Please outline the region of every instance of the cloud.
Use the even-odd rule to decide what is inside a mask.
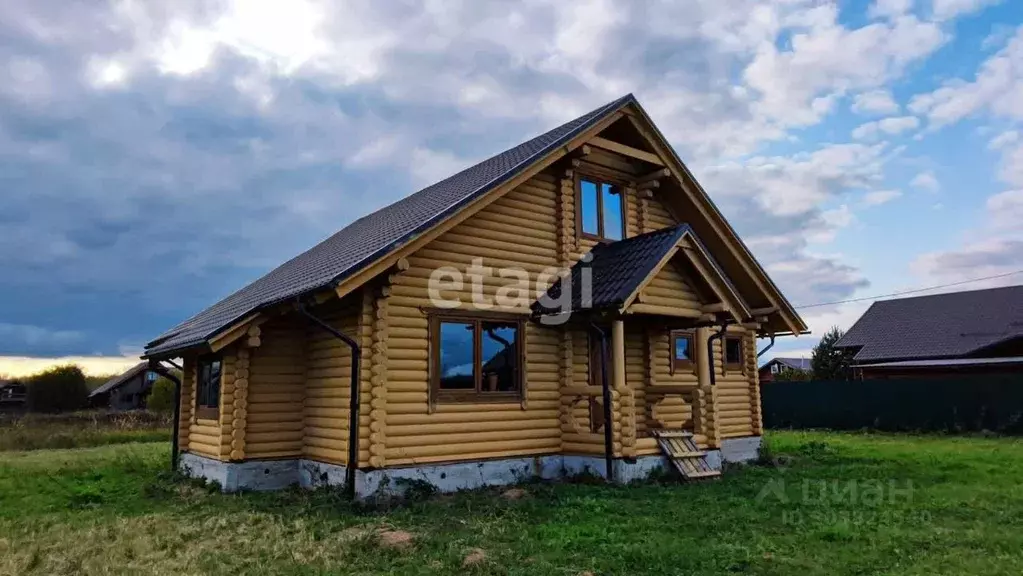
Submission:
[[[918,174],[909,182],[910,186],[931,192],[937,192],[940,188],[940,183],[932,172],[926,171]]]
[[[877,0],[871,4],[868,10],[868,15],[874,18],[881,17],[888,18],[900,16],[909,12],[913,6],[914,0]]]
[[[33,325],[0,323],[0,350],[7,348],[13,349],[23,346],[38,349],[58,349],[69,345],[80,344],[85,341],[85,336],[82,332],[71,330],[56,330]]]
[[[993,195],[986,200],[982,225],[962,247],[950,250],[936,251],[921,255],[912,263],[911,268],[916,274],[943,280],[959,280],[1006,274],[1023,269],[1023,189],[1006,191]],[[980,285],[994,286],[1019,283],[1021,277],[1011,276],[1007,278],[997,278]]]
[[[0,176],[5,184],[0,201],[0,318],[12,325],[85,334],[84,340],[29,341],[8,331],[0,342],[0,353],[15,355],[119,354],[122,344],[144,342],[361,216],[458,169],[632,90],[764,264],[784,263],[778,281],[806,301],[847,296],[866,282],[844,256],[811,253],[807,243],[827,239],[854,220],[856,206],[842,197],[876,190],[891,151],[881,144],[800,144],[784,155],[764,149],[772,143],[794,141],[798,129],[824,121],[848,93],[863,113],[894,114],[882,88],[948,40],[939,26],[905,13],[859,27],[845,24],[835,6],[811,0],[618,3],[607,1],[449,4],[303,0],[282,7],[245,1],[87,4],[42,0],[13,0],[0,4]],[[821,271],[820,282],[807,284],[797,274],[804,270]]]
[[[889,91],[883,90],[874,90],[858,94],[854,97],[852,106],[851,107],[852,111],[858,114],[894,114],[900,112],[900,106],[894,99]]]
[[[880,134],[897,135],[910,130],[916,129],[919,125],[919,119],[913,116],[905,116],[901,117],[895,117],[885,118],[881,120],[864,123],[853,130],[851,135],[854,139],[861,140],[867,140],[876,139]]]
[[[878,206],[889,202],[902,196],[902,192],[898,190],[877,190],[866,193],[863,197],[863,204],[866,206]]]
[[[932,13],[934,18],[938,20],[948,20],[976,12],[986,7],[1000,3],[1003,0],[933,0],[932,5]]]
[[[921,21],[910,15],[901,16],[889,22],[874,22],[863,27],[850,30],[838,24],[838,5],[827,3],[806,11],[798,17],[798,27],[791,39],[791,50],[780,50],[773,42],[760,45],[756,56],[743,73],[744,80],[763,96],[756,106],[759,112],[789,126],[809,125],[820,121],[821,117],[831,111],[834,96],[850,90],[875,88],[901,73],[904,67],[929,55],[947,40],[945,33],[935,24]]]
[[[959,79],[948,81],[938,90],[913,96],[908,107],[916,114],[926,115],[932,126],[939,127],[953,123],[978,113],[985,112],[999,118],[1017,121],[1023,120],[1023,26],[1020,26],[1005,46],[999,51],[981,64],[973,80],[969,81]]]
[[[1019,141],[1019,132],[1015,130],[1009,130],[1001,133],[989,141],[988,148],[992,150],[997,150],[1006,148],[1006,147]]]

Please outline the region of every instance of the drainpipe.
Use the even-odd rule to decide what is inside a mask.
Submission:
[[[714,346],[714,341],[723,338],[727,330],[728,325],[734,321],[729,320],[724,320],[720,326],[720,330],[709,337],[707,341],[708,356],[710,367],[710,384],[713,388],[716,384],[716,368],[714,362],[715,358],[713,344]]]
[[[763,349],[757,353],[757,358],[759,358],[773,347],[775,343],[775,336],[773,332],[770,335],[770,343]]]
[[[359,455],[359,414],[360,400],[359,396],[361,375],[360,370],[361,347],[353,338],[334,328],[308,311],[304,304],[299,301],[296,305],[297,310],[317,326],[344,342],[351,350],[352,357],[351,368],[348,460],[346,468],[346,494],[352,500],[355,496],[355,486]]]
[[[179,445],[181,400],[181,379],[157,361],[149,360],[149,369],[174,382],[174,399],[173,418],[172,441],[171,470],[176,471],[178,467],[179,455],[180,450]],[[172,362],[168,362],[173,366],[178,367]]]
[[[606,476],[609,483],[613,483],[614,479],[613,466],[613,435],[612,402],[608,376],[608,351],[607,336],[604,330],[595,324],[590,325],[599,334],[601,351],[601,379],[604,419],[604,437]]]

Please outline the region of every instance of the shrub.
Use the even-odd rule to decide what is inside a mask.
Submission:
[[[39,412],[58,412],[71,411],[83,408],[87,403],[88,391],[86,385],[86,378],[80,368],[74,365],[67,365],[51,368],[30,378],[27,383],[27,406],[30,411]]]
[[[147,409],[158,412],[169,412],[173,410],[174,406],[174,402],[175,384],[170,380],[161,376],[154,382],[146,402]]]

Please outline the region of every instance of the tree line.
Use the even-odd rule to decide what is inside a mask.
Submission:
[[[774,377],[774,381],[808,381],[812,380],[831,381],[844,381],[853,379],[852,360],[853,354],[850,350],[837,348],[836,344],[845,333],[837,327],[832,327],[814,347],[812,351],[810,371],[795,370],[784,366]]]
[[[116,375],[102,376],[87,376],[79,365],[68,364],[49,368],[28,377],[7,380],[8,384],[23,384],[26,388],[26,407],[29,411],[50,413],[74,411],[89,408],[89,393]],[[147,409],[159,411],[170,411],[173,407],[174,383],[161,375],[154,383],[145,402]]]

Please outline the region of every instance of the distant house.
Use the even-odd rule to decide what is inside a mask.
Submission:
[[[148,362],[141,362],[120,375],[109,380],[91,392],[89,396],[90,404],[97,407],[103,406],[115,410],[128,410],[145,408],[145,401],[157,377],[157,373],[148,369]]]
[[[786,370],[790,370],[807,373],[811,372],[811,360],[807,358],[785,358],[779,357],[771,360],[759,368],[759,379],[761,383],[768,383],[774,381],[776,376],[780,373]]]
[[[882,301],[873,304],[836,345],[855,352],[853,360],[856,375],[865,379],[951,376],[968,374],[1023,373],[1023,286],[1006,287]]]
[[[27,397],[27,387],[22,383],[16,380],[9,381],[0,381],[0,409],[18,409],[25,405]]]

